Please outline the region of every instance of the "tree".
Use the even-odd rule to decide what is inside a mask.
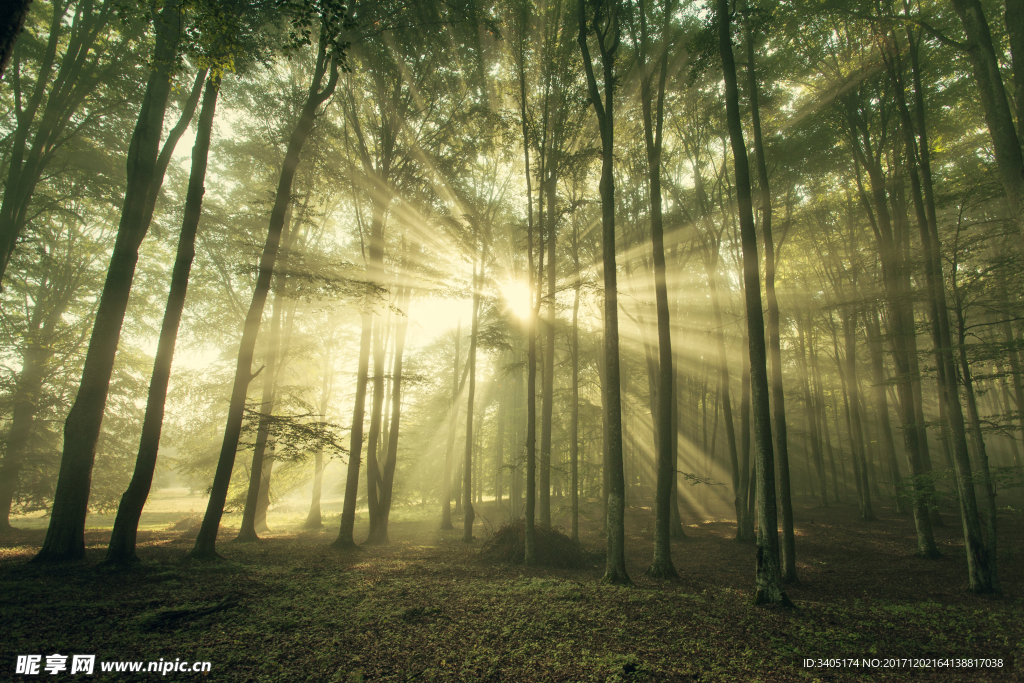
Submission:
[[[719,44],[724,76],[728,127],[733,156],[743,257],[743,272],[751,378],[751,398],[755,439],[757,497],[756,586],[754,604],[789,604],[789,599],[783,590],[778,541],[773,447],[766,353],[755,226],[753,220],[750,176],[739,111],[737,82],[734,58],[732,51],[731,20],[728,0],[717,0],[716,15]]]
[[[172,0],[153,18],[155,31],[154,61],[159,65],[151,72],[129,151],[127,166],[128,183],[117,236],[99,305],[77,397],[65,423],[63,453],[51,519],[43,546],[34,561],[43,562],[78,560],[84,557],[84,529],[96,443],[98,438],[119,338],[137,261],[139,247],[150,225],[146,216],[147,198],[157,190],[158,182],[155,173],[162,125],[171,83],[169,71],[177,53],[182,27],[178,1]]]
[[[625,487],[623,462],[619,361],[618,310],[615,249],[615,200],[613,168],[614,150],[614,107],[615,57],[620,45],[620,13],[622,8],[618,0],[588,0],[580,2],[578,11],[579,33],[578,41],[581,49],[591,102],[598,122],[601,140],[602,170],[600,184],[602,213],[604,300],[604,367],[607,396],[604,415],[606,435],[608,491],[607,519],[606,523],[607,543],[606,567],[603,582],[615,584],[631,584],[625,567],[624,540]],[[589,34],[595,35],[603,73],[603,92],[599,89],[589,46]]]
[[[202,560],[217,558],[215,544],[240,436],[248,385],[255,376],[251,369],[254,349],[279,247],[287,210],[291,202],[292,187],[302,148],[314,125],[320,106],[330,98],[336,87],[344,56],[339,40],[347,9],[339,12],[329,9],[321,17],[316,63],[306,99],[288,142],[264,246],[259,265],[259,273],[243,328],[224,437],[206,513],[190,557]],[[353,458],[358,459],[353,450]]]
[[[174,349],[185,301],[190,271],[195,255],[195,241],[199,223],[207,164],[220,80],[215,74],[207,80],[192,159],[192,167],[183,223],[179,236],[174,268],[147,400],[146,414],[132,481],[122,497],[106,557],[108,563],[138,562],[135,550],[138,525],[151,485],[155,469]]]

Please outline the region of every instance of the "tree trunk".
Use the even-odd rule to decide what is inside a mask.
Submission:
[[[906,504],[902,495],[903,485],[896,458],[895,445],[890,423],[887,397],[880,323],[877,308],[873,308],[869,317],[865,321],[868,334],[868,342],[871,358],[875,403],[885,460],[890,472],[890,477],[896,496],[896,507],[899,514],[906,514]]]
[[[389,543],[388,526],[391,506],[396,465],[401,413],[401,394],[404,350],[408,327],[408,313],[412,290],[410,286],[406,285],[401,288],[398,297],[398,304],[402,315],[396,323],[396,333],[392,377],[390,427],[388,431],[387,449],[383,468],[379,518],[374,541],[378,544],[385,545]],[[405,263],[403,258],[403,273]]]
[[[323,446],[318,446],[314,456],[314,478],[312,487],[310,508],[303,526],[304,529],[319,529],[323,527],[321,512],[321,500],[324,464],[323,459]],[[319,408],[320,423],[325,422],[333,380],[333,361],[331,344],[327,344],[323,359],[321,393]]]
[[[451,518],[451,508],[454,444],[456,433],[456,419],[459,411],[458,404],[459,387],[458,376],[458,370],[460,363],[461,318],[458,323],[455,335],[452,394],[448,425],[444,475],[442,486],[442,517],[440,529],[445,530],[453,529]]]
[[[20,473],[31,450],[30,443],[36,415],[43,397],[43,384],[47,367],[55,352],[53,345],[55,328],[72,299],[73,290],[58,298],[49,312],[44,312],[44,307],[49,304],[54,288],[50,283],[41,284],[35,295],[33,309],[23,343],[21,371],[18,375],[11,405],[11,423],[7,436],[3,459],[0,465],[0,533],[13,530],[9,522],[14,497],[18,492]]]
[[[619,357],[617,280],[616,274],[614,188],[614,130],[613,99],[615,78],[614,61],[620,40],[619,17],[620,6],[616,0],[609,0],[606,7],[596,6],[588,29],[585,3],[579,3],[578,15],[579,25],[578,41],[581,48],[591,102],[598,120],[602,146],[602,171],[599,186],[602,208],[602,234],[604,297],[604,351],[607,404],[605,414],[607,441],[609,490],[606,522],[607,544],[604,583],[631,584],[625,565],[625,484],[623,460]],[[588,45],[588,35],[595,32],[603,69],[603,99],[597,83]]]
[[[248,386],[255,375],[251,371],[255,345],[274,269],[287,210],[291,203],[293,182],[303,146],[315,122],[317,108],[334,93],[340,69],[337,57],[328,54],[326,40],[321,39],[315,70],[307,97],[289,140],[280,175],[274,206],[271,213],[267,237],[261,257],[258,276],[243,328],[224,437],[208,505],[200,531],[190,557],[194,559],[216,559],[215,543],[226,499],[241,431]],[[323,78],[329,68],[330,72],[328,83],[321,89]]]
[[[360,351],[357,372],[352,426],[350,433],[349,461],[347,467],[345,494],[338,538],[332,543],[332,548],[340,550],[348,550],[356,548],[354,537],[354,524],[358,492],[358,483],[359,467],[362,450],[365,416],[365,401],[368,379],[372,321],[369,303],[364,303],[364,309],[361,314],[362,326],[360,340]]]
[[[826,478],[816,415],[816,407],[812,399],[806,353],[804,327],[800,322],[801,317],[797,316],[798,350],[798,364],[800,379],[803,389],[810,443],[814,465],[818,480],[818,490],[823,508],[829,508]]]
[[[736,71],[732,48],[729,0],[717,0],[717,15],[719,47],[725,81],[727,123],[734,161],[743,262],[743,271],[751,377],[752,405],[755,433],[758,527],[756,546],[756,586],[754,604],[791,604],[782,587],[782,575],[778,544],[775,481],[775,470],[764,324],[761,300],[756,228],[753,220],[750,176],[739,108]]]
[[[463,541],[470,544],[473,540],[472,528],[475,517],[472,494],[473,457],[474,407],[476,384],[476,360],[477,338],[479,330],[480,298],[484,276],[484,269],[487,257],[487,244],[485,240],[482,250],[479,271],[474,262],[473,283],[473,308],[469,351],[468,356],[469,376],[465,457],[464,464],[464,530]]]
[[[235,542],[254,542],[259,540],[257,533],[265,529],[265,516],[269,500],[269,480],[272,470],[271,458],[265,458],[267,447],[274,448],[269,429],[275,401],[276,387],[280,366],[279,356],[282,344],[281,319],[283,314],[288,252],[294,232],[291,228],[291,205],[288,206],[282,231],[282,241],[285,254],[280,260],[281,268],[276,277],[277,284],[272,305],[271,322],[264,365],[262,397],[248,485],[242,520]],[[257,519],[262,516],[262,523]]]
[[[574,293],[570,345],[571,367],[571,385],[570,448],[571,486],[571,539],[579,542],[579,491],[578,470],[579,448],[579,352],[578,317],[580,298],[581,278],[579,259],[579,230],[574,220],[572,250],[574,270]]]
[[[657,450],[655,510],[655,536],[653,560],[646,573],[653,578],[677,579],[678,575],[671,558],[671,516],[672,492],[675,479],[675,453],[673,449],[673,382],[674,378],[669,307],[667,291],[661,192],[661,160],[665,99],[665,89],[668,67],[668,41],[672,2],[666,0],[659,68],[656,112],[652,112],[651,72],[645,54],[648,41],[646,22],[646,2],[640,3],[641,43],[640,47],[641,99],[649,178],[651,237],[654,269],[658,340],[658,364],[657,411],[653,416],[657,421]]]
[[[551,526],[551,454],[552,442],[554,361],[555,351],[555,318],[556,272],[555,266],[556,226],[557,215],[555,211],[557,183],[557,174],[555,168],[554,150],[550,150],[549,157],[546,161],[549,169],[548,186],[546,190],[548,231],[546,240],[548,293],[546,298],[545,339],[543,379],[539,491],[539,509],[540,525]],[[543,278],[538,278],[539,288],[543,289]]]
[[[33,561],[44,562],[79,560],[84,557],[84,529],[90,491],[92,469],[118,343],[137,262],[139,247],[149,227],[143,216],[147,197],[153,191],[154,174],[166,107],[171,85],[168,69],[176,56],[180,34],[179,0],[172,0],[163,7],[157,23],[167,28],[158,31],[154,51],[155,63],[161,65],[151,72],[129,150],[127,164],[127,184],[118,231],[82,373],[78,394],[65,422],[64,445],[48,530],[42,548]]]
[[[195,242],[201,213],[206,171],[220,80],[215,77],[207,81],[192,157],[192,164],[182,226],[179,237],[169,292],[151,378],[146,409],[133,477],[121,499],[107,551],[106,563],[123,564],[139,561],[135,551],[138,524],[150,490],[155,469],[175,344],[185,303],[191,268],[195,254]]]

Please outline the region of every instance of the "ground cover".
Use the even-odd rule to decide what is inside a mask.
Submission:
[[[648,508],[628,510],[628,562],[634,588],[602,586],[600,565],[581,569],[529,568],[498,563],[478,555],[487,531],[471,546],[461,542],[461,527],[442,533],[434,520],[392,522],[389,545],[342,554],[327,549],[336,532],[333,523],[320,533],[281,529],[256,544],[221,543],[222,563],[186,563],[181,560],[192,544],[187,532],[141,531],[139,567],[117,571],[99,567],[110,530],[96,529],[87,532],[87,562],[73,566],[39,567],[27,563],[41,543],[43,531],[35,528],[0,538],[0,680],[57,680],[81,675],[15,675],[16,655],[95,654],[98,661],[210,661],[210,673],[103,673],[97,668],[92,680],[329,681],[806,681],[907,680],[944,681],[1020,680],[1024,645],[1024,516],[1011,510],[1001,516],[1000,571],[1004,594],[978,597],[967,592],[961,531],[954,515],[936,533],[945,558],[933,562],[914,557],[912,521],[883,507],[876,522],[860,522],[853,507],[818,508],[797,504],[798,567],[801,583],[788,588],[796,611],[749,607],[753,575],[753,547],[733,542],[734,526],[724,520],[687,526],[688,538],[672,545],[680,582],[653,581],[642,576],[652,551],[653,519]],[[596,553],[602,544],[595,518],[582,523],[583,545]],[[948,659],[1002,659],[1001,669],[945,666]],[[857,667],[805,668],[807,659],[857,659]],[[936,666],[909,668],[915,659]]]

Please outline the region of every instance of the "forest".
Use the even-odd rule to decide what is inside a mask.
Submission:
[[[28,681],[59,674],[123,680],[133,672],[228,681],[563,681],[1016,680],[1024,657],[1024,106],[1024,0],[11,0],[0,9],[0,680]]]

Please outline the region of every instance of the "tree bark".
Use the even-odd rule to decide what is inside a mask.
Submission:
[[[82,373],[78,394],[65,422],[64,445],[49,526],[42,547],[34,562],[78,561],[84,557],[84,529],[90,491],[92,469],[118,343],[137,262],[139,247],[149,228],[144,215],[147,195],[154,191],[154,174],[166,107],[171,85],[168,69],[177,52],[181,31],[178,0],[171,0],[164,7],[155,23],[159,26],[154,52],[155,61],[159,66],[151,72],[129,150],[127,164],[127,184],[118,231]]]
[[[195,254],[195,241],[201,216],[206,172],[220,79],[214,77],[207,80],[192,156],[192,163],[182,226],[179,237],[169,292],[151,378],[146,409],[133,477],[120,502],[110,540],[105,562],[113,564],[133,563],[138,561],[135,550],[138,526],[151,486],[157,459],[167,392],[175,345],[186,298],[189,278]]]
[[[759,262],[757,251],[757,239],[752,210],[751,182],[739,108],[736,71],[732,48],[730,11],[728,0],[717,0],[716,4],[720,55],[722,60],[725,89],[727,123],[734,161],[743,262],[743,271],[751,376],[752,408],[755,432],[758,525],[756,547],[756,587],[753,604],[791,604],[782,587],[782,575],[778,543],[775,482],[775,470],[764,324],[760,291]]]
[[[380,508],[375,542],[382,545],[389,544],[388,527],[392,498],[395,471],[397,463],[397,453],[401,414],[401,394],[404,350],[408,327],[408,313],[412,290],[410,286],[406,285],[399,290],[398,303],[401,313],[397,325],[392,376],[390,427],[388,431],[386,456],[383,465],[381,493],[379,504]]]
[[[349,461],[347,467],[345,493],[338,536],[331,547],[338,550],[350,550],[357,547],[354,540],[354,527],[358,490],[359,467],[362,449],[365,415],[365,402],[368,379],[372,323],[372,314],[367,303],[361,314],[361,322],[360,351],[357,372],[352,425],[350,433]]]
[[[312,487],[310,508],[303,526],[304,529],[319,529],[323,527],[321,511],[321,500],[324,464],[323,459],[323,447],[319,445],[314,456],[314,478]],[[332,360],[331,345],[327,344],[323,359],[321,393],[319,408],[320,423],[325,423],[326,413],[328,408],[334,373]]]
[[[816,407],[812,398],[807,361],[804,328],[798,315],[796,320],[798,337],[798,364],[801,382],[803,389],[806,414],[813,461],[818,481],[818,491],[823,509],[829,507],[826,478],[816,415]]]
[[[578,41],[581,48],[591,102],[598,120],[602,146],[602,171],[599,185],[602,207],[602,233],[604,296],[604,350],[607,403],[605,414],[607,433],[608,470],[609,488],[606,523],[607,545],[604,582],[614,584],[631,584],[625,565],[625,484],[623,461],[618,324],[618,305],[615,248],[614,176],[614,119],[613,112],[615,73],[614,68],[615,58],[620,42],[619,16],[620,6],[617,0],[607,0],[593,5],[594,13],[588,25],[585,3],[580,2],[578,11],[579,31]],[[588,33],[595,33],[603,70],[603,99],[596,80],[588,43]]]
[[[463,541],[470,544],[473,540],[472,528],[475,517],[472,494],[473,472],[474,427],[473,419],[476,384],[476,353],[479,328],[480,298],[487,255],[487,245],[485,240],[482,251],[479,272],[474,263],[473,282],[473,316],[471,324],[470,346],[468,354],[469,376],[467,403],[467,419],[464,467],[464,530]]]
[[[258,276],[243,328],[223,441],[206,513],[190,557],[197,560],[215,559],[219,557],[214,547],[227,495],[244,417],[244,407],[249,384],[255,375],[251,371],[255,346],[278,252],[286,214],[292,198],[292,187],[302,148],[315,122],[317,108],[334,93],[339,73],[339,63],[336,55],[328,54],[326,40],[321,36],[316,65],[308,94],[288,143],[268,228],[267,237],[260,260]],[[323,78],[330,71],[327,84],[323,86]]]

